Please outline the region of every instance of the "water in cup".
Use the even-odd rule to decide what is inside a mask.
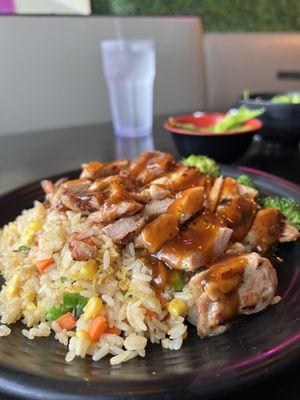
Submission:
[[[114,128],[116,135],[124,137],[140,137],[151,134],[152,130],[153,114],[153,86],[155,75],[155,53],[153,40],[112,40],[101,42],[102,49],[104,73],[107,82]]]

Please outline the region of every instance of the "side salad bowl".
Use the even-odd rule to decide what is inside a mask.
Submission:
[[[262,123],[258,118],[253,118],[243,123],[238,127],[223,132],[213,133],[208,131],[208,127],[218,124],[225,118],[226,114],[222,113],[195,113],[168,119],[164,124],[164,128],[171,133],[173,139],[178,152],[181,156],[186,157],[192,154],[205,154],[219,162],[226,163],[232,163],[242,157],[249,147],[252,141],[254,133],[258,131],[262,128]]]

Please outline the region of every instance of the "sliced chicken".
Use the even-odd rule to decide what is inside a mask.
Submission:
[[[250,199],[254,200],[258,193],[256,189],[248,187],[244,185],[238,183],[235,179],[230,177],[227,177],[223,180],[221,192],[219,198],[219,202],[225,202],[229,200],[227,199],[234,199],[240,197],[246,197]],[[220,179],[219,177],[215,180]]]
[[[167,213],[161,215],[148,224],[137,238],[135,242],[136,247],[141,247],[147,249],[150,253],[154,253],[160,249],[164,243],[174,238],[178,235],[179,231],[179,222],[178,218],[175,214],[171,213]]]
[[[132,161],[129,167],[122,172],[121,176],[131,176],[135,178],[139,184],[144,185],[161,176],[169,170],[175,165],[175,161],[171,155],[169,154],[158,151],[150,151],[141,154],[138,158]]]
[[[252,199],[246,196],[242,196],[235,198],[224,198],[219,204],[216,211],[219,216],[223,219],[225,225],[229,228],[233,230],[231,238],[231,242],[241,242],[247,234],[251,226],[257,212],[258,206]]]
[[[95,212],[88,217],[88,222],[92,223],[101,224],[108,224],[122,217],[126,216],[130,216],[135,214],[143,209],[145,206],[135,200],[130,192],[126,191],[122,186],[115,182],[112,182],[109,187],[109,197],[104,203],[101,207],[99,211]]]
[[[154,200],[149,203],[145,207],[143,211],[137,214],[132,217],[122,218],[107,226],[102,231],[108,236],[115,242],[124,244],[138,234],[147,223],[162,214],[166,212],[169,206],[174,200],[169,198],[162,200]]]
[[[49,180],[42,180],[41,182],[41,186],[44,192],[48,197],[49,201],[51,198],[54,194],[56,190],[55,186],[53,182]]]
[[[278,242],[283,233],[284,223],[284,219],[282,215],[279,211],[274,208],[266,208],[258,211],[255,218],[250,230],[245,238],[244,237],[243,243],[248,250],[252,250],[257,251],[261,253],[265,253],[271,246]]]
[[[145,207],[143,212],[148,221],[152,220],[162,214],[166,213],[169,208],[173,203],[175,199],[173,198],[168,198],[170,197],[159,200],[153,200],[148,203]]]
[[[232,231],[231,229],[222,226],[222,222],[216,215],[206,212],[192,219],[176,238],[164,244],[157,254],[158,259],[165,262],[169,267],[180,270],[194,271],[211,262],[219,256],[226,250]]]
[[[254,200],[257,196],[258,195],[258,191],[256,189],[240,184],[238,184],[238,188],[239,188],[240,195],[245,196]]]
[[[167,188],[165,185],[157,183],[151,183],[143,189],[140,193],[140,194],[144,196],[149,200],[161,200],[167,197],[171,197],[171,192]]]
[[[167,212],[161,215],[153,221],[147,225],[145,227],[135,241],[135,246],[146,249],[150,252],[155,252],[159,250],[165,242],[176,237],[179,231],[179,225],[185,222],[202,209],[204,196],[202,187],[194,187],[181,192],[177,193],[175,200],[171,200],[171,205],[163,212]],[[160,201],[164,202],[166,199]]]
[[[90,188],[91,180],[84,178],[69,180],[67,181],[61,180],[54,184],[50,181],[46,180],[41,182],[42,187],[47,195],[48,199],[52,206],[62,211],[70,210],[80,212],[84,214],[88,214],[99,209],[102,204],[107,197],[105,193],[99,193],[91,191]]]
[[[279,242],[285,243],[286,242],[295,241],[300,237],[300,233],[297,228],[296,228],[293,226],[287,221],[285,221],[283,227],[283,229],[281,235],[279,239]]]
[[[98,192],[103,191],[109,189],[110,184],[116,183],[123,186],[126,190],[130,190],[130,191],[139,189],[134,179],[130,177],[124,177],[117,175],[112,175],[114,176],[110,176],[103,178],[99,178],[94,181],[89,188],[90,191]]]
[[[225,328],[224,324],[239,315],[244,314],[253,314],[261,311],[271,304],[273,300],[277,286],[277,279],[276,272],[268,259],[262,257],[256,253],[252,253],[228,258],[224,260],[211,265],[209,269],[194,275],[190,281],[189,285],[195,297],[195,305],[189,312],[189,321],[197,326],[198,334],[203,337],[212,334],[222,333]]]
[[[93,161],[82,165],[82,172],[80,176],[82,178],[86,178],[94,180],[98,178],[107,177],[111,175],[116,175],[122,170],[129,165],[129,161],[125,159],[121,159],[110,163],[102,163],[97,161]]]
[[[236,180],[230,177],[226,177],[223,181],[222,188],[219,198],[219,204],[227,201],[230,199],[234,199],[240,197],[239,185],[236,181]]]
[[[194,168],[186,166],[180,165],[182,166],[177,167],[175,171],[168,174],[167,176],[167,180],[164,184],[175,194],[179,192],[179,191],[183,191],[190,188],[198,186],[203,187],[204,193],[206,195],[208,195],[213,183],[213,178],[207,175],[203,174]]]
[[[142,229],[145,225],[147,220],[143,213],[139,213],[130,217],[123,218],[116,221],[108,225],[103,228],[103,233],[110,237],[115,243],[125,244],[136,236]]]
[[[220,195],[223,183],[223,178],[221,177],[219,177],[214,180],[214,181],[210,191],[208,195],[206,203],[206,207],[209,211],[213,213],[215,211]]]
[[[199,187],[193,187],[177,193],[175,200],[168,209],[168,213],[172,213],[176,215],[180,224],[182,224],[191,218],[195,214],[202,209],[204,200],[204,192],[203,187],[197,186]]]

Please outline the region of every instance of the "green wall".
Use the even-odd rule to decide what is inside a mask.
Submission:
[[[300,0],[191,0],[91,0],[92,6],[92,13],[100,15],[200,15],[203,19],[204,27],[206,31],[226,32],[227,31],[295,31],[300,30]]]

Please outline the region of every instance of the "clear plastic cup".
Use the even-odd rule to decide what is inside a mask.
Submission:
[[[149,40],[110,40],[101,42],[104,73],[107,82],[114,129],[116,135],[123,137],[141,137],[151,134],[153,121],[153,87],[155,75],[155,50],[153,41]]]

